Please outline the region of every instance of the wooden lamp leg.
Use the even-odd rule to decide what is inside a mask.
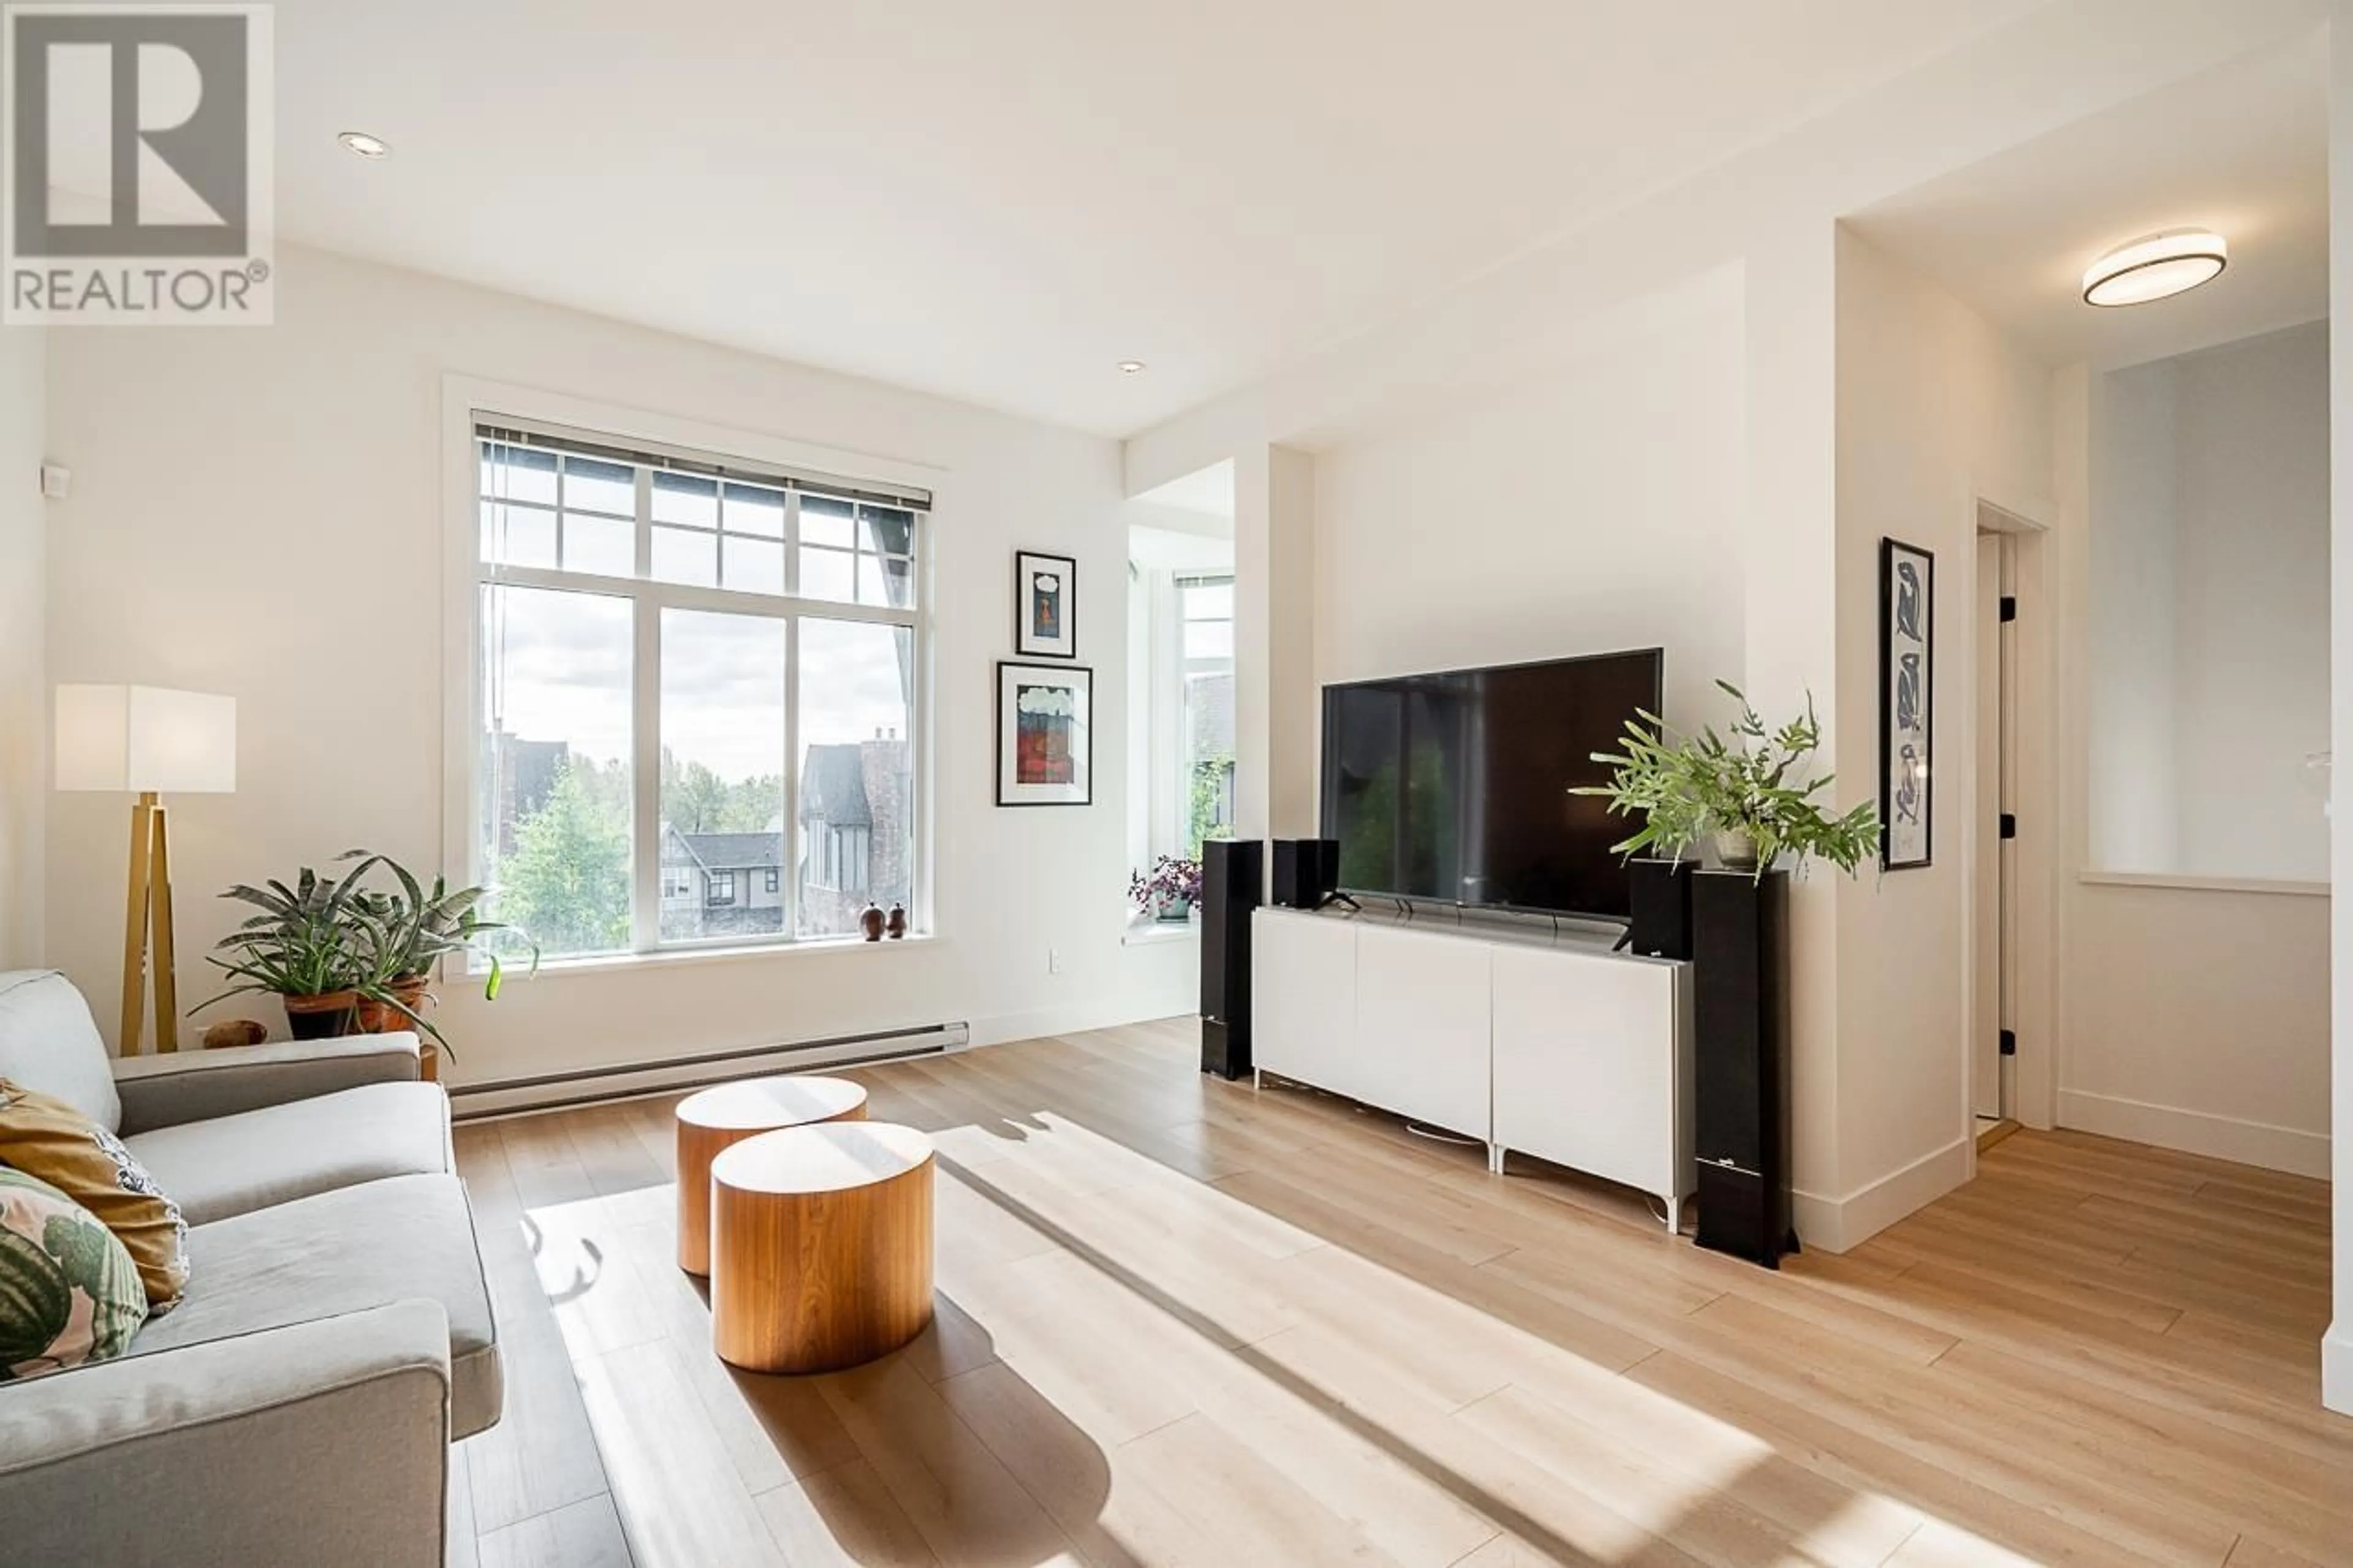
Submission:
[[[168,851],[167,811],[159,803],[153,810],[153,853],[151,884],[151,920],[153,957],[153,996],[158,1052],[175,1052],[179,1049],[172,899]]]
[[[151,911],[153,819],[157,807],[157,795],[142,792],[132,809],[126,903],[121,1014],[118,1052],[125,1057],[141,1054],[148,925]]]

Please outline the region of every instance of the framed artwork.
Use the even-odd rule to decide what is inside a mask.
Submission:
[[[1081,667],[1036,665],[1004,660],[998,664],[997,727],[997,804],[1001,805],[1086,805],[1092,802],[1092,668]]]
[[[1016,554],[1017,655],[1025,658],[1076,658],[1075,585],[1076,567],[1074,559],[1023,551]]]
[[[1888,871],[1930,866],[1933,792],[1932,738],[1934,680],[1934,563],[1932,552],[1884,537],[1880,552],[1881,771],[1882,867]]]

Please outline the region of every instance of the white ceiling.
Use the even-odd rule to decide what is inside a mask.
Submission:
[[[2327,52],[2325,33],[2291,46],[2264,51],[2001,153],[1850,218],[1856,232],[1933,278],[2053,365],[2082,360],[2107,368],[2155,359],[2319,318],[2328,310]],[[2215,282],[2167,300],[2123,309],[2096,310],[2081,302],[2081,275],[2105,250],[2149,233],[2192,225],[2215,228],[2230,242],[2232,263]]]
[[[277,8],[280,227],[288,237],[1108,434],[1129,434],[1387,318],[1546,237],[1788,127],[2035,5],[2038,0],[1680,0],[1672,5],[1570,0],[1205,0],[1145,5],[1134,0],[282,0]],[[332,142],[346,128],[386,137],[394,155],[363,163]],[[1147,361],[1147,374],[1118,375],[1121,358]]]

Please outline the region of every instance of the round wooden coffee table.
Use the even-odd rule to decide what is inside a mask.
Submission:
[[[786,1076],[731,1082],[702,1090],[681,1101],[676,1111],[676,1165],[678,1191],[678,1261],[683,1271],[701,1276],[710,1272],[711,1163],[721,1150],[764,1132],[819,1122],[864,1120],[868,1091],[860,1085],[842,1079],[811,1076]]]
[[[890,1123],[861,1121],[810,1125],[754,1137],[723,1151],[712,1163],[712,1319],[714,1351],[723,1361],[747,1371],[802,1373],[837,1370],[871,1361],[915,1339],[933,1318],[933,1150],[923,1132]]]

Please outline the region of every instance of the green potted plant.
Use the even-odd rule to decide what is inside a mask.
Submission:
[[[301,868],[292,887],[273,878],[259,888],[239,884],[221,896],[259,910],[217,943],[206,961],[227,974],[232,984],[192,1011],[200,1011],[237,994],[270,994],[281,998],[294,1038],[316,1039],[345,1033],[353,1026],[365,973],[364,959],[350,939],[352,919],[360,882],[375,862],[366,859],[338,879],[323,877],[309,867]]]
[[[268,993],[281,997],[294,1037],[305,1039],[413,1026],[427,1041],[423,1071],[433,1078],[438,1053],[454,1055],[444,1034],[424,1015],[432,965],[453,953],[480,953],[490,961],[485,999],[496,1000],[506,971],[502,956],[484,939],[514,929],[480,916],[483,888],[451,889],[438,876],[428,892],[407,868],[382,855],[354,849],[338,858],[352,868],[336,878],[302,867],[292,887],[273,879],[259,888],[238,884],[222,896],[259,910],[217,944],[208,959],[235,983],[195,1010],[239,994]],[[363,886],[365,879],[379,867],[391,872],[399,887],[387,892]],[[512,932],[536,973],[540,950],[520,932]]]
[[[414,873],[388,857],[353,849],[340,858],[385,868],[399,884],[394,892],[362,889],[353,899],[349,913],[351,943],[360,957],[355,1027],[365,1034],[412,1025],[427,1041],[426,1077],[434,1077],[437,1054],[456,1055],[442,1032],[425,1015],[432,968],[448,956],[479,954],[488,961],[484,999],[496,1001],[503,983],[505,961],[487,937],[506,931],[529,952],[529,973],[536,973],[541,953],[536,944],[512,926],[483,918],[479,907],[488,893],[481,886],[450,889],[445,875],[437,875],[428,891]]]
[[[1679,736],[1657,716],[1643,710],[1626,728],[1620,752],[1593,752],[1593,760],[1613,767],[1609,784],[1576,787],[1569,793],[1606,798],[1613,814],[1641,817],[1641,826],[1613,848],[1627,856],[1647,851],[1679,863],[1694,845],[1710,840],[1723,866],[1760,876],[1786,856],[1799,871],[1810,858],[1820,858],[1851,875],[1880,842],[1876,806],[1866,803],[1836,816],[1817,799],[1834,781],[1831,773],[1806,780],[1806,763],[1820,746],[1820,729],[1810,698],[1805,716],[1769,729],[1739,689],[1721,680],[1715,684],[1740,704],[1740,713],[1723,734],[1711,725],[1693,736]]]

